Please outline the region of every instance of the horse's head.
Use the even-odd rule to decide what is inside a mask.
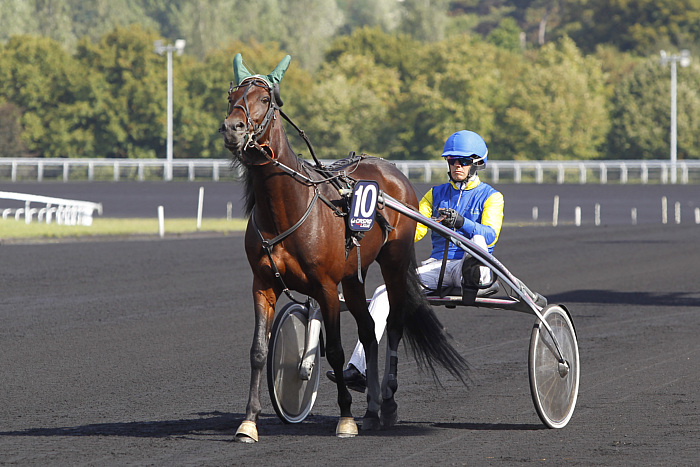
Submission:
[[[270,134],[277,112],[282,104],[279,94],[279,84],[289,64],[291,57],[287,55],[269,75],[253,75],[243,65],[241,55],[237,53],[233,63],[235,83],[231,83],[228,95],[229,104],[227,116],[219,130],[224,137],[225,145],[239,162],[249,165],[261,165],[276,157],[270,146]]]

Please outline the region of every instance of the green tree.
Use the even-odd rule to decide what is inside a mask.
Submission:
[[[662,68],[656,59],[649,59],[638,66],[616,86],[614,95],[611,101],[612,126],[608,136],[609,151],[610,157],[624,159],[667,159],[670,151],[670,72],[668,66]],[[700,65],[692,62],[690,68],[678,67],[677,86],[677,159],[700,159],[700,96],[697,91],[700,87]]]
[[[34,14],[34,7],[32,3],[26,0],[3,0],[0,4],[0,43],[4,43],[11,37],[15,35],[23,35],[36,33],[38,28],[37,18]]]
[[[382,105],[382,116],[386,116],[386,122],[375,123],[375,139],[382,138],[379,152],[385,156],[398,159],[421,159],[439,157],[446,136],[460,129],[468,128],[480,132],[488,140],[498,139],[498,118],[509,101],[509,91],[524,65],[522,54],[509,51],[481,41],[477,36],[453,36],[443,41],[422,45],[403,36],[386,34],[377,28],[363,28],[335,41],[328,54],[328,66],[343,74],[348,72],[340,64],[343,57],[361,55],[370,59],[375,65],[386,68],[385,79],[398,81],[401,91],[399,95],[389,95],[392,99]],[[345,96],[353,81],[336,78],[334,88],[324,87],[324,94]],[[361,147],[378,147],[377,143],[365,143]],[[328,138],[324,147],[331,147],[333,138]],[[336,153],[346,152],[347,148],[337,147]],[[333,114],[332,105],[323,114]],[[377,72],[374,68],[368,67],[368,74]],[[497,159],[501,153],[493,152]],[[392,70],[399,72],[391,75]]]
[[[387,133],[393,107],[400,94],[400,83],[397,70],[375,64],[371,57],[366,56],[345,54],[332,64],[324,65],[316,77],[316,84],[309,96],[304,111],[306,117],[304,124],[318,154],[321,158],[337,158],[346,156],[349,151],[363,152],[384,157],[391,140]]]
[[[159,3],[164,0],[92,0],[88,2],[81,0],[3,0],[0,4],[0,43],[6,40],[13,35],[38,35],[54,39],[68,50],[74,51],[79,40],[86,37],[93,41],[97,41],[116,26],[127,26],[131,24],[139,24],[148,28],[158,28],[158,23],[148,14],[157,12]]]
[[[578,0],[578,7],[569,9],[566,18],[568,33],[584,51],[592,52],[598,44],[611,44],[623,51],[632,51],[644,57],[656,52],[660,49],[672,46],[680,48],[689,47],[700,37],[700,0]]]
[[[401,12],[401,18],[399,27],[399,31],[407,34],[420,41],[427,42],[438,41],[444,38],[447,19],[448,4],[448,0],[404,0],[398,3],[398,7]]]
[[[606,98],[610,99],[613,94],[614,89],[621,80],[632,73],[636,65],[644,60],[628,52],[621,52],[612,45],[599,45],[596,49],[594,56],[600,63],[606,79]]]
[[[408,91],[403,94],[396,116],[394,128],[397,134],[396,140],[401,145],[392,153],[395,158],[422,159],[439,157],[446,137],[458,130],[465,129],[476,131],[491,143],[498,140],[497,126],[499,113],[507,104],[512,81],[517,74],[522,62],[521,54],[498,48],[482,41],[476,36],[454,36],[444,41],[424,46],[419,52],[421,58],[415,79],[411,80]],[[494,158],[501,158],[502,151],[493,151]]]
[[[529,0],[520,0],[517,5],[513,5],[514,2],[507,0],[454,0],[450,2],[450,10],[448,19],[449,27],[452,31],[452,35],[456,35],[468,33],[473,33],[485,36],[489,34],[491,30],[497,27],[504,18],[509,17],[514,17],[520,24],[520,20],[517,16],[518,11],[524,8],[523,3],[529,3]]]
[[[22,139],[22,129],[20,121],[22,115],[20,110],[15,104],[8,102],[3,102],[0,99],[0,157],[23,157],[29,155],[25,142]]]
[[[562,26],[562,11],[566,11],[574,7],[580,0],[520,0],[516,2],[508,0],[462,0],[451,2],[451,21],[471,24],[468,30],[488,37],[494,31],[502,28],[501,24],[504,20],[515,21],[519,29],[524,32],[528,43],[542,45],[553,38],[560,36],[557,32]],[[507,22],[508,30],[512,30],[512,26]]]
[[[66,47],[74,46],[77,39],[72,29],[70,6],[67,0],[33,0],[34,8],[34,15],[36,19],[37,28],[36,33],[44,37],[52,38]]]
[[[338,7],[343,11],[346,19],[344,26],[340,31],[342,35],[347,35],[352,33],[355,29],[363,27],[378,27],[387,32],[392,32],[398,27],[400,19],[400,11],[396,6],[396,0],[337,0]]]
[[[157,30],[159,26],[158,22],[148,14],[149,8],[153,8],[159,1],[153,0],[93,0],[89,1],[79,0],[66,0],[68,7],[73,34],[77,41],[86,38],[93,42],[97,42],[105,35],[110,33],[117,26],[126,27],[133,24],[138,24],[147,29]]]
[[[285,35],[280,42],[283,49],[296,56],[301,66],[308,70],[315,70],[322,64],[326,47],[344,23],[343,13],[337,6],[334,0],[297,0],[293,2],[282,2],[283,21],[279,24],[284,28]]]
[[[387,157],[403,157],[407,152],[405,146],[411,142],[412,134],[405,130],[402,103],[410,93],[411,82],[423,72],[424,67],[420,43],[403,34],[387,33],[376,27],[364,27],[353,31],[352,35],[337,38],[328,50],[320,92],[315,93],[315,100],[326,99],[332,96],[341,112],[336,112],[329,104],[321,111],[309,112],[308,108],[319,109],[322,104],[307,107],[304,111],[308,117],[320,123],[322,115],[333,115],[335,129],[330,130],[316,124],[320,135],[324,135],[324,146],[331,153],[334,139],[339,142],[334,151],[338,155],[352,150],[370,152]],[[374,127],[373,134],[360,138],[339,121],[354,113],[359,115],[361,108],[370,109],[370,122],[354,122],[364,128],[370,125]],[[390,89],[401,89],[401,94],[384,92],[376,80],[383,80]],[[333,132],[345,132],[346,136],[337,135],[333,138]],[[360,68],[354,71],[347,64],[354,64]],[[334,68],[339,70],[338,76],[332,76]],[[399,128],[404,128],[404,135],[398,135]],[[390,99],[380,103],[378,99]],[[358,77],[360,71],[364,76]]]
[[[287,29],[286,25],[285,12],[283,8],[283,2],[279,0],[260,0],[256,2],[252,2],[243,0],[237,0],[235,6],[236,15],[230,26],[233,30],[233,37],[237,40],[244,42],[249,42],[253,40],[262,43],[268,43],[275,42],[282,43],[286,35]]]
[[[145,30],[136,25],[128,28],[117,27],[95,45],[85,40],[78,45],[77,58],[102,80],[99,84],[99,98],[94,104],[94,117],[91,123],[91,128],[100,144],[99,153],[108,157],[148,157],[165,156],[167,118],[166,111],[167,78],[166,57],[155,54],[153,43],[158,37],[154,32]],[[174,115],[180,115],[181,103],[178,96],[185,95],[184,82],[180,77],[184,71],[178,64],[182,58],[174,55],[173,77],[174,89]],[[178,140],[179,134],[175,130],[174,141]]]
[[[600,64],[592,57],[583,57],[571,39],[564,38],[556,43],[550,43],[534,53],[533,61],[523,68],[521,78],[514,83],[511,101],[504,115],[501,130],[509,139],[502,144],[509,145],[512,156],[517,159],[589,159],[603,157],[600,151],[609,127],[609,119],[605,96],[605,83]]]
[[[44,157],[93,156],[94,141],[91,135],[84,129],[92,117],[89,101],[94,95],[90,73],[77,61],[66,52],[52,39],[27,36],[13,36],[0,53],[0,95],[21,109],[22,138],[29,150]]]
[[[251,1],[243,5],[235,0],[194,0],[175,2],[168,0],[150,0],[146,2],[141,1],[147,19],[152,21],[153,25],[149,24],[144,21],[137,21],[149,28],[158,29],[162,36],[171,41],[181,38],[187,41],[186,53],[201,59],[209,52],[225,46],[241,34],[249,21],[255,21],[254,16],[245,14],[242,10],[249,9],[252,5]],[[262,11],[266,10],[264,2],[269,3],[269,0],[260,0],[254,4]]]
[[[498,27],[490,32],[486,38],[487,42],[491,43],[498,47],[514,51],[521,50],[521,42],[520,35],[522,31],[518,26],[516,21],[512,18],[505,18],[500,22]]]
[[[522,10],[522,21],[524,26],[528,32],[532,42],[541,46],[550,40],[550,37],[557,38],[557,36],[561,37],[561,34],[551,34],[561,23],[561,12],[571,8],[571,1],[563,0],[529,0],[526,5],[521,5]]]
[[[332,64],[345,54],[370,56],[377,65],[398,70],[401,81],[408,81],[415,75],[418,68],[420,59],[416,51],[421,48],[421,43],[413,39],[407,34],[385,32],[378,27],[363,27],[355,30],[349,35],[336,38],[326,51],[326,63]]]

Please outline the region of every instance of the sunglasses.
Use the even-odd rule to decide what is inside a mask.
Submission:
[[[448,157],[447,160],[449,165],[455,165],[458,161],[461,166],[468,166],[472,165],[472,159],[470,158],[454,158]]]

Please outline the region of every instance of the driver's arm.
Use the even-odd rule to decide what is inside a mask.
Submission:
[[[433,192],[432,187],[424,196],[421,200],[419,204],[419,212],[423,215],[428,218],[432,218]],[[429,229],[425,224],[417,223],[414,241],[417,242],[425,236]]]

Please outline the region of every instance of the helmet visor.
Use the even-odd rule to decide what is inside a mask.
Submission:
[[[460,166],[471,166],[473,162],[472,158],[470,157],[460,157],[450,156],[446,158],[446,159],[449,165],[452,166],[458,163],[459,163]]]

